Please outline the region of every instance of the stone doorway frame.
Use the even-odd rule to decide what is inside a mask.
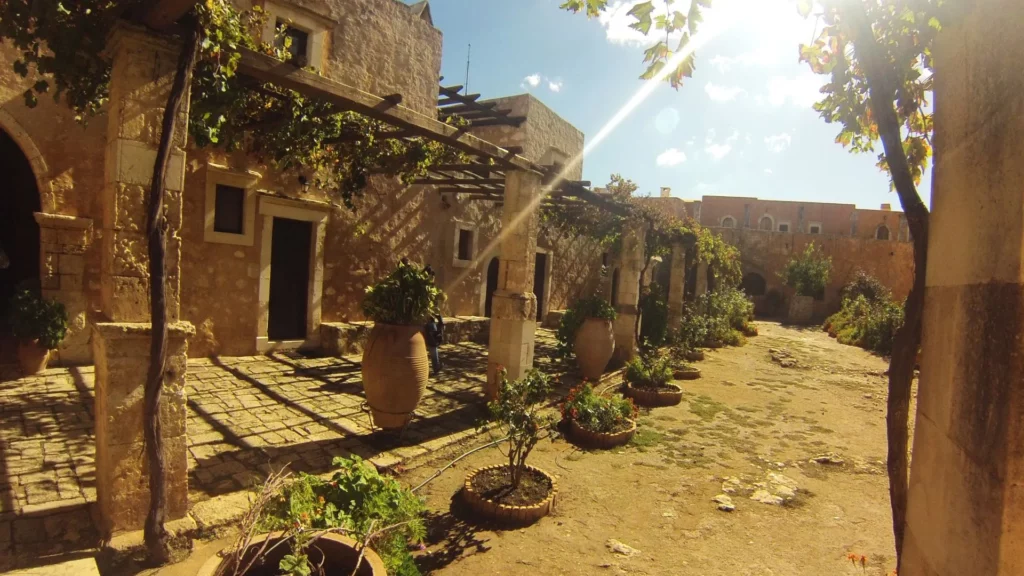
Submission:
[[[258,294],[258,316],[256,346],[258,354],[272,351],[315,347],[319,345],[322,313],[322,302],[324,267],[324,249],[327,223],[330,213],[330,204],[307,200],[295,200],[264,193],[260,193],[258,211],[262,219],[259,287]],[[312,222],[309,274],[307,289],[307,301],[306,336],[305,340],[269,341],[269,317],[271,257],[273,238],[273,221],[275,217]]]

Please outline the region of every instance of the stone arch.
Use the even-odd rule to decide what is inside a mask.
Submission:
[[[744,274],[740,288],[749,296],[762,296],[766,294],[767,284],[766,279],[759,272],[749,272]]]
[[[891,232],[886,224],[881,224],[876,228],[875,235],[876,240],[889,240],[891,237]]]
[[[720,226],[724,228],[736,228],[736,219],[730,215],[726,215],[721,219]]]
[[[45,213],[57,213],[56,201],[48,166],[42,154],[28,133],[17,119],[6,110],[0,108],[0,127],[18,146],[27,159],[35,176],[40,198],[41,211]]]
[[[759,219],[758,229],[766,231],[773,231],[775,228],[775,224],[774,219],[770,214],[765,214]]]

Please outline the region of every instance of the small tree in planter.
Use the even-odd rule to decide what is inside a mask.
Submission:
[[[599,379],[603,373],[614,352],[614,336],[612,323],[616,317],[615,309],[604,298],[594,297],[578,299],[563,315],[556,336],[558,343],[557,349],[561,355],[567,357],[575,353],[579,365],[584,377],[595,380]]]
[[[10,316],[13,334],[19,340],[18,353],[19,364],[24,375],[28,376],[45,370],[49,357],[50,351],[56,349],[65,337],[68,325],[68,316],[64,305],[59,302],[42,298],[30,290],[21,290],[12,297]]]
[[[828,282],[831,271],[831,257],[827,257],[811,242],[802,253],[788,262],[785,269],[779,274],[786,285],[794,289],[796,293],[790,304],[788,320],[793,323],[804,324],[810,322],[813,312],[813,298],[823,293]]]
[[[302,473],[295,478],[288,473],[273,474],[251,501],[250,509],[240,522],[240,536],[224,552],[208,561],[199,571],[199,576],[261,576],[265,574],[281,574],[289,576],[308,576],[312,574],[354,574],[362,576],[416,576],[420,574],[408,550],[410,545],[421,542],[425,535],[422,501],[395,479],[380,475],[374,467],[354,455],[351,459],[336,457],[333,463],[339,468],[330,479]]]
[[[375,322],[364,349],[362,361],[362,376],[367,400],[374,424],[385,429],[402,428],[407,424],[422,397],[429,375],[429,366],[423,330],[424,323],[432,316],[438,314],[440,305],[444,299],[444,293],[435,286],[433,273],[403,259],[392,273],[376,284],[368,288],[362,306],[364,313]]]
[[[660,356],[655,353],[645,353],[639,355],[627,363],[624,373],[624,377],[626,381],[625,394],[641,406],[666,406],[678,404],[682,398],[682,389],[677,385],[670,383],[674,375],[670,357],[662,355]]]
[[[614,396],[608,396],[597,394],[589,382],[585,382],[569,391],[562,408],[562,417],[569,425],[574,440],[588,447],[610,448],[628,443],[635,433],[636,427],[635,419],[637,411],[636,407],[630,399]]]
[[[552,417],[540,413],[540,404],[552,389],[549,377],[536,369],[530,371],[521,379],[509,382],[504,367],[499,367],[498,375],[500,383],[497,399],[489,404],[491,414],[507,437],[508,464],[491,466],[476,470],[468,475],[464,487],[464,495],[471,508],[482,516],[499,521],[530,522],[548,514],[553,503],[556,491],[555,480],[544,471],[526,464],[527,458],[540,440],[551,437],[554,432]]]

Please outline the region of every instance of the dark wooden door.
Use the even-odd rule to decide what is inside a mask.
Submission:
[[[547,255],[543,253],[537,253],[535,260],[534,292],[537,302],[537,308],[536,317],[537,321],[543,321],[544,299],[547,265]]]
[[[271,341],[292,340],[301,340],[306,339],[309,273],[312,226],[310,222],[275,217],[273,224],[270,283],[269,316],[268,336]]]
[[[496,256],[489,263],[487,271],[486,285],[485,302],[485,317],[492,317],[493,295],[498,286],[499,264],[499,260]]]

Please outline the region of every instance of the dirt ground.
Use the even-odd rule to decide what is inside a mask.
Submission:
[[[772,323],[757,323],[761,334],[744,347],[710,351],[700,366],[702,379],[683,383],[686,395],[681,405],[642,412],[639,432],[632,445],[609,452],[582,452],[563,440],[539,444],[530,462],[557,477],[558,493],[554,514],[524,529],[498,530],[467,523],[456,494],[468,470],[503,460],[496,448],[471,455],[421,490],[431,511],[429,544],[419,559],[424,573],[449,576],[488,574],[513,575],[579,575],[610,574],[768,576],[889,574],[894,566],[887,484],[884,470],[886,361],[862,350],[839,344],[817,329],[793,329]],[[414,486],[459,454],[452,450],[404,474],[402,480]],[[723,512],[713,498],[726,495],[736,510]],[[867,557],[865,566],[851,564],[848,554]]]

